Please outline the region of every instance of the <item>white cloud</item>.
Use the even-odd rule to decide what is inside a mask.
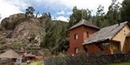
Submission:
[[[58,15],[71,15],[72,13],[72,11],[66,12],[63,10],[62,11],[55,13]]]
[[[68,12],[65,14],[70,15],[74,12]]]
[[[69,20],[69,18],[64,16],[59,16],[55,18],[53,15],[52,18],[54,20],[60,20],[68,22]]]
[[[27,7],[32,5],[35,6],[44,5],[42,4],[46,5],[44,7],[48,8],[52,8],[56,10],[59,9],[58,12],[60,9],[60,12],[56,14],[61,14],[65,15],[63,14],[69,15],[73,13],[71,12],[65,12],[68,11],[68,8],[71,9],[75,6],[76,6],[81,9],[83,8],[84,9],[90,8],[89,9],[94,11],[92,12],[95,12],[99,4],[100,6],[100,4],[105,7],[105,11],[107,11],[108,6],[111,4],[111,0],[96,0],[98,1],[94,0],[0,0],[0,12],[2,19],[9,16],[10,15],[18,13],[21,13],[23,9],[24,11],[26,7],[27,9]],[[56,19],[63,19],[65,20],[66,18],[67,17],[61,16]],[[117,1],[121,2],[124,0],[118,0]],[[56,13],[55,11],[54,13]]]
[[[112,0],[38,0],[37,2],[41,3],[46,2],[44,3],[48,5],[51,6],[49,5],[53,6],[60,5],[58,6],[63,5],[64,5],[72,9],[75,5],[76,6],[81,9],[85,9],[89,8],[90,10],[94,10],[95,11],[99,5],[101,5],[105,7],[105,11],[107,11],[108,7],[111,3]],[[121,2],[124,0],[118,0],[117,1]],[[64,8],[63,7],[63,9],[64,9]]]
[[[22,13],[22,10],[26,8],[28,5],[29,4],[27,4],[22,0],[0,0],[0,11],[1,17],[0,21],[6,17],[10,16],[10,15],[18,13]]]
[[[59,15],[64,15],[65,14],[65,10],[64,12],[63,10],[57,13]]]
[[[104,11],[106,12],[108,8],[112,1],[113,0],[97,0],[99,1],[91,0],[50,0],[52,1],[48,0],[40,0],[40,3],[45,2],[47,3],[45,4],[50,4],[52,7],[52,5],[55,6],[60,5],[58,6],[63,5],[64,5],[71,9],[75,6],[76,6],[80,9],[87,9],[87,8],[91,10],[93,10],[93,12],[96,12],[98,6],[100,5],[104,6]],[[61,20],[68,21],[69,18],[64,16],[60,16],[58,17],[53,17],[57,20]],[[56,14],[65,14],[70,15],[73,13],[71,12],[66,12],[62,10],[63,11],[61,11],[58,13]],[[116,0],[121,3],[123,0]],[[95,14],[93,13],[92,13],[93,15]]]
[[[8,3],[17,7],[20,9],[24,9],[29,6],[31,5],[28,1],[30,0],[8,0],[5,2],[9,2]]]

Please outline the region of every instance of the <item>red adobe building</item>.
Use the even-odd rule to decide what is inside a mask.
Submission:
[[[85,20],[81,20],[81,21],[74,25],[70,28],[70,39],[69,37],[70,41],[70,46],[69,44],[70,47],[67,52],[68,55],[77,55],[78,54],[80,50],[84,50],[87,51],[87,49],[84,49],[83,44],[83,42],[87,39],[93,34],[99,30],[99,28],[90,22],[89,22]]]

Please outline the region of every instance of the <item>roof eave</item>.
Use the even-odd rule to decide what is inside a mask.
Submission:
[[[110,39],[109,38],[107,39],[95,41],[84,43],[81,45],[86,45],[98,43],[101,43],[109,41]]]
[[[71,30],[77,28],[81,26],[86,26],[92,28],[99,30],[101,29],[99,28],[95,28],[97,27],[88,26],[83,24],[76,27],[73,27],[72,29],[72,27],[68,29]]]

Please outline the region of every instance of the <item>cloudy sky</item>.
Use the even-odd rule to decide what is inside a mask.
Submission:
[[[13,14],[20,13],[24,13],[26,8],[30,6],[33,6],[35,10],[35,13],[38,12],[42,14],[44,12],[50,12],[51,14],[53,19],[61,20],[66,21],[67,21],[69,17],[72,13],[72,9],[75,5],[76,6],[80,9],[87,9],[87,8],[91,10],[96,11],[97,7],[100,5],[104,6],[105,7],[105,11],[107,11],[108,6],[111,4],[111,0],[0,0],[0,13],[1,19],[2,19],[9,16]],[[118,0],[117,1],[121,2],[124,0]]]

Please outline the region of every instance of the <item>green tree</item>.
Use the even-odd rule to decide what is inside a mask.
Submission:
[[[119,19],[120,21],[120,3],[116,1],[118,0],[112,0],[112,2],[108,9],[108,11],[105,17],[106,17],[106,22],[107,20],[108,25],[112,25],[117,23],[118,21]]]
[[[31,6],[27,8],[26,11],[25,17],[27,18],[34,17],[34,14],[33,14],[35,10],[35,9]]]
[[[77,9],[76,5],[73,9],[73,12],[71,16],[70,14],[70,18],[68,28],[69,28],[80,21],[82,19],[89,20],[87,21],[91,20],[91,11],[88,9]]]
[[[88,9],[82,9],[81,12],[82,15],[81,18],[86,20],[90,20],[91,18],[91,11]]]
[[[76,6],[73,8],[73,12],[71,16],[70,14],[69,26],[70,27],[78,22],[82,19],[81,16],[82,18],[81,10],[78,10]]]
[[[104,7],[100,5],[99,6],[97,9],[96,16],[93,16],[92,19],[93,23],[99,27],[102,28],[106,26],[109,26],[117,23],[120,19],[121,14],[119,13],[121,13],[120,10],[121,9],[119,1],[118,3],[117,0],[112,0],[112,2],[110,6],[109,5],[108,10],[106,14],[104,12]]]
[[[67,43],[66,34],[67,36],[66,31],[67,29],[65,24],[64,26],[64,23],[60,21],[55,21],[51,22],[53,21],[48,21],[45,31],[46,31],[46,33],[42,42],[41,43],[41,47],[43,48],[47,48],[51,53],[56,55],[57,54],[60,52],[62,52],[66,49],[63,48],[66,48]]]
[[[94,24],[101,28],[104,27],[106,22],[105,21],[105,17],[104,19],[105,14],[104,11],[104,7],[100,5],[99,5],[97,9],[96,15],[93,21]]]
[[[130,0],[125,0],[122,2],[121,15],[121,20],[124,21],[130,21]]]
[[[37,12],[35,17],[37,18],[39,14],[39,12]]]

